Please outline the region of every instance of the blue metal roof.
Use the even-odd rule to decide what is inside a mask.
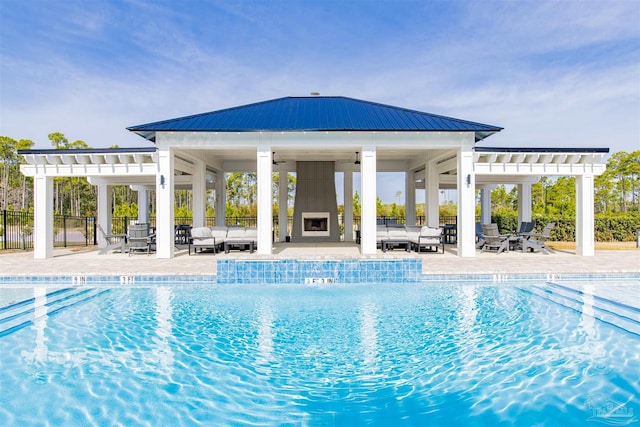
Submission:
[[[338,96],[312,96],[310,97],[286,97],[205,113],[129,127],[127,129],[151,141],[155,141],[155,131],[212,132],[303,131],[414,131],[475,132],[477,142],[503,129],[499,127],[371,102]]]

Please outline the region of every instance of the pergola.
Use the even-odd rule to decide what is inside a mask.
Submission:
[[[336,172],[344,172],[344,241],[354,241],[352,201],[354,172],[361,172],[361,254],[376,254],[376,172],[404,172],[406,176],[405,196],[407,224],[416,223],[416,189],[425,189],[427,225],[439,226],[439,189],[456,188],[458,193],[457,252],[460,257],[475,257],[475,217],[476,189],[481,191],[481,222],[490,222],[490,191],[496,184],[512,184],[518,187],[518,214],[521,221],[531,221],[531,185],[544,175],[576,176],[576,230],[577,254],[585,256],[594,256],[594,177],[604,172],[607,148],[502,148],[476,147],[476,143],[499,131],[499,127],[343,97],[312,96],[283,98],[201,114],[135,126],[127,128],[154,143],[156,147],[138,148],[64,150],[21,150],[27,164],[20,168],[25,175],[34,177],[35,203],[34,258],[49,258],[53,252],[53,178],[61,176],[86,176],[98,189],[98,222],[106,231],[111,229],[111,206],[110,189],[112,185],[130,185],[138,191],[139,219],[148,218],[148,190],[156,190],[156,241],[158,258],[172,258],[174,254],[174,189],[189,188],[193,194],[193,226],[205,226],[206,194],[208,187],[216,191],[216,223],[225,225],[225,172],[257,172],[257,205],[258,253],[267,255],[272,253],[272,173],[285,174],[294,171],[298,161],[334,161]],[[287,221],[287,179],[279,179],[280,224]],[[287,227],[281,227],[278,240],[284,241]],[[356,151],[359,155],[359,164],[354,163]],[[279,162],[274,163],[274,151]]]

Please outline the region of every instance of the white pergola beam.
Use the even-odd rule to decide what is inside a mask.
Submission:
[[[135,164],[97,164],[68,164],[50,165],[52,164],[43,165],[35,164],[21,165],[20,169],[23,174],[27,176],[34,176],[38,175],[56,177],[62,176],[71,177],[94,176],[125,175],[155,175],[157,172],[157,165],[153,163]]]
[[[601,175],[607,166],[603,164],[583,164],[575,163],[571,164],[551,163],[538,163],[534,164],[524,163],[515,164],[511,163],[479,163],[475,162],[474,167],[475,173],[479,175],[551,175],[574,176],[586,174]]]

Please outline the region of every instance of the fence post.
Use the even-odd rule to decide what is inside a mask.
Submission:
[[[3,210],[3,249],[7,249],[7,209]]]
[[[93,222],[93,245],[96,246],[98,245],[97,236],[97,224],[96,217],[92,217],[93,219],[92,224]]]
[[[67,216],[65,215],[63,215],[63,242],[65,249],[67,246],[67,235],[66,220]]]
[[[89,237],[88,232],[88,217],[85,217],[85,246],[88,246],[88,241]]]

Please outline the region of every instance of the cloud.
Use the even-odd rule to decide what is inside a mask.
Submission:
[[[167,2],[88,3],[68,1],[54,11],[37,2],[3,15],[3,39],[11,35],[18,42],[0,50],[3,83],[0,132],[16,138],[33,138],[39,146],[48,146],[47,133],[59,130],[99,148],[114,144],[143,146],[147,142],[125,130],[126,126],[214,110],[287,95],[304,95],[316,90],[325,95],[344,95],[506,127],[503,133],[489,138],[485,144],[524,145],[566,144],[631,150],[639,141],[640,55],[638,21],[640,9],[637,2],[568,2],[469,2],[377,4],[368,9],[355,5],[277,3],[272,8],[259,3],[195,3],[195,11]],[[18,12],[30,14],[24,26],[36,28],[35,36],[14,37],[19,30]]]

